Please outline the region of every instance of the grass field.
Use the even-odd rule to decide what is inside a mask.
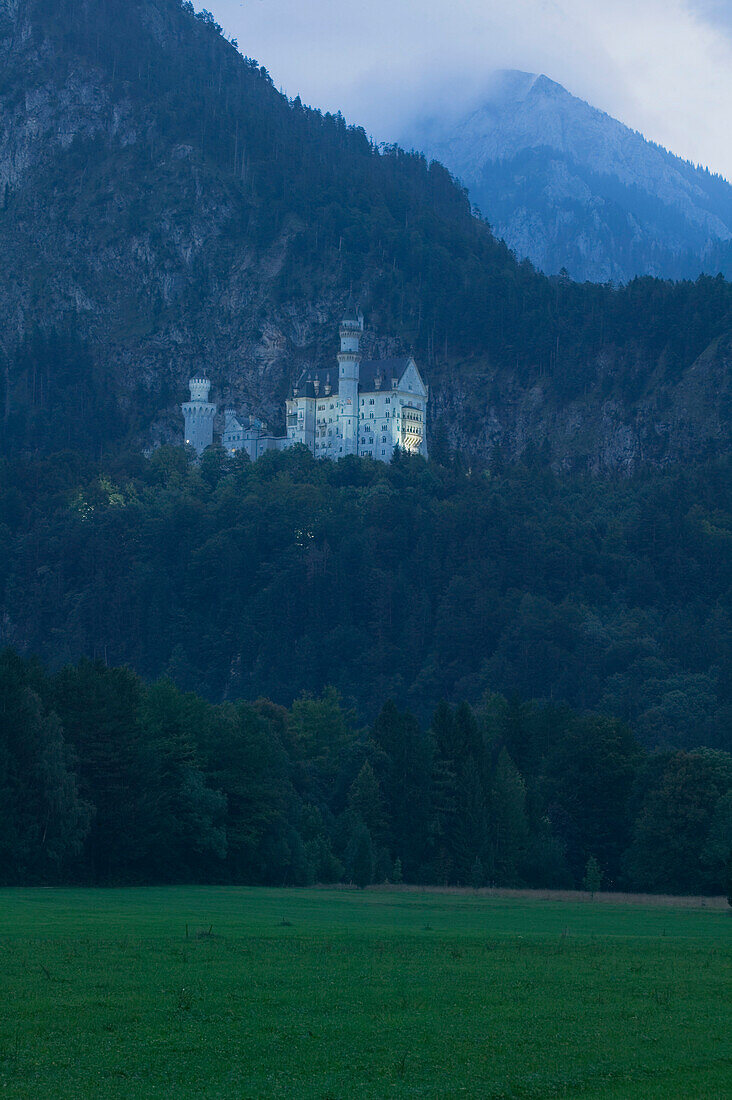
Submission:
[[[350,1098],[355,1097],[513,1097],[720,1098],[732,1096],[732,915],[721,910],[415,892],[174,888],[127,890],[0,890],[0,1095],[45,1100],[56,1097]]]

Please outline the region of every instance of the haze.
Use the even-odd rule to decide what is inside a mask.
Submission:
[[[503,0],[351,0],[314,0],[305,6],[298,0],[210,0],[208,5],[229,36],[237,37],[241,51],[264,65],[285,93],[328,111],[341,110],[350,122],[362,125],[378,140],[396,140],[414,112],[451,113],[477,103],[491,72],[500,67],[544,73],[571,91],[679,155],[732,178],[732,144],[728,110],[732,99],[732,13],[727,0],[514,0],[507,6]]]

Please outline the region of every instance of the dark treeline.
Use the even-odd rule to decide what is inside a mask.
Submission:
[[[302,696],[287,709],[266,701],[213,704],[179,690],[167,679],[148,686],[130,671],[85,661],[50,675],[38,663],[6,650],[0,657],[0,883],[158,883],[188,881],[264,884],[411,882],[444,884],[608,888],[663,892],[718,892],[728,888],[732,850],[732,755],[706,748],[646,755],[624,724],[602,716],[491,696],[477,708],[439,704],[426,731],[412,715],[387,702],[372,725],[362,729],[333,689],[318,697]]]
[[[400,455],[390,466],[362,459],[317,463],[305,449],[268,455],[255,464],[211,450],[195,465],[182,449],[162,447],[148,459],[138,455],[108,463],[103,471],[78,453],[0,463],[0,643],[37,655],[53,670],[84,657],[131,667],[148,681],[164,677],[211,700],[266,697],[286,707],[304,691],[319,693],[332,684],[363,721],[372,722],[382,701],[390,698],[427,725],[439,700],[477,704],[489,692],[557,702],[627,721],[645,748],[732,748],[732,628],[729,557],[732,522],[732,466],[728,460],[601,483],[585,476],[557,477],[539,463],[502,469],[498,455],[492,474],[475,474]]]

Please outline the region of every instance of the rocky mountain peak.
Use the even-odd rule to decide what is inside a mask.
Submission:
[[[404,141],[445,164],[467,187],[472,200],[510,246],[549,273],[565,268],[577,279],[622,281],[645,273],[675,277],[725,269],[717,255],[718,247],[732,241],[732,186],[677,157],[543,75],[506,70],[492,75],[480,103],[461,115],[413,121]]]

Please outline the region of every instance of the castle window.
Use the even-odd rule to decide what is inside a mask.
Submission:
[[[371,398],[369,402],[371,404],[369,405],[374,405],[374,398]]]
[[[386,404],[390,404],[390,397],[386,397]]]

